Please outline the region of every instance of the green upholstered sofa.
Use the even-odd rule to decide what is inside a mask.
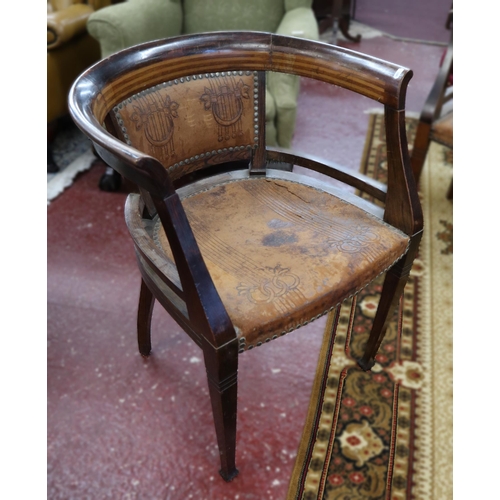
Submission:
[[[100,43],[103,58],[120,50],[139,43],[178,35],[214,31],[250,30],[271,32],[317,40],[319,39],[318,25],[312,9],[312,0],[127,0],[129,1],[101,9],[90,16],[87,23],[88,32]],[[266,140],[268,144],[287,148],[291,146],[295,126],[299,83],[298,77],[271,72],[268,79],[268,87],[266,95]]]

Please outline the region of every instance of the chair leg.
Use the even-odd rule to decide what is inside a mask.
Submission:
[[[411,166],[416,184],[418,185],[422,170],[424,165],[430,142],[430,125],[424,122],[420,121],[417,129],[412,151],[411,156]]]
[[[151,349],[151,322],[154,303],[155,299],[152,293],[144,281],[145,280],[141,280],[141,285],[138,309],[137,322],[138,348],[142,356],[149,356]]]
[[[406,255],[401,259],[387,271],[384,282],[379,303],[370,334],[362,357],[358,360],[358,364],[363,370],[367,371],[371,369],[375,363],[375,357],[386,332],[388,324],[392,320],[393,314],[398,304],[408,279],[421,237],[421,232],[416,239],[414,238]]]
[[[221,464],[220,474],[226,482],[230,482],[238,473],[235,462],[236,442],[237,400],[237,377],[238,355],[238,346],[236,340],[217,350],[210,346],[205,349],[204,356],[215,427]]]
[[[122,184],[122,178],[120,174],[113,169],[107,165],[105,172],[101,177],[99,181],[99,189],[103,191],[110,192],[115,192],[119,190]]]

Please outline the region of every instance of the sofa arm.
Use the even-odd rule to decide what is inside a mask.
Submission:
[[[47,14],[47,49],[51,50],[61,46],[70,40],[74,37],[86,32],[86,24],[89,17],[94,11],[91,6],[83,4],[74,4],[65,9]]]
[[[180,0],[130,0],[127,2],[116,4],[96,11],[89,19],[87,23],[87,29],[93,38],[99,41],[101,49],[101,58],[106,57],[118,51],[140,43],[177,35],[181,33],[183,16]]]
[[[297,101],[300,88],[300,80],[298,76],[281,73],[270,72],[269,77],[268,89],[274,98],[276,109],[276,119],[277,139],[279,146],[289,148],[292,141],[296,118]],[[286,12],[277,30],[277,34],[297,37],[315,40],[319,40],[319,31],[317,21],[311,8],[303,7],[299,7]]]

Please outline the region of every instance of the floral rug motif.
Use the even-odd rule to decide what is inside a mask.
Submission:
[[[453,245],[452,202],[446,199],[446,192],[452,176],[452,159],[447,148],[434,144],[430,148],[420,183],[420,192],[424,214],[424,236],[403,297],[387,332],[371,372],[363,372],[353,359],[361,356],[378,302],[383,280],[378,280],[329,315],[313,388],[308,415],[287,496],[287,500],[387,500],[391,499],[442,500],[452,499],[452,255]],[[361,171],[381,181],[386,180],[386,151],[382,141],[384,132],[383,115],[372,113]],[[408,143],[412,144],[417,123],[414,118],[407,118]]]

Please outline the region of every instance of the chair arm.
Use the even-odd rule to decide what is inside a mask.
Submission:
[[[74,4],[60,11],[52,12],[47,14],[47,49],[51,50],[61,46],[76,36],[86,32],[86,24],[88,19],[94,10],[91,6],[83,4]]]
[[[143,42],[174,36],[181,33],[183,17],[180,0],[130,0],[130,1],[113,5],[96,11],[89,19],[87,23],[87,29],[93,38],[99,41],[101,48],[101,57],[104,58],[121,50]]]
[[[451,89],[451,95],[454,86],[448,87],[453,68],[453,44],[451,41],[448,46],[440,67],[436,78],[424,104],[420,117],[420,121],[430,125],[441,115],[442,107],[446,100],[445,96],[448,89]]]
[[[275,101],[276,109],[276,123],[278,144],[282,147],[289,148],[291,145],[295,125],[297,102],[300,86],[300,81],[298,76],[281,73],[270,73],[268,88]],[[311,8],[299,7],[290,10],[286,12],[277,30],[277,34],[297,37],[315,40],[319,40],[319,31],[317,21]]]

